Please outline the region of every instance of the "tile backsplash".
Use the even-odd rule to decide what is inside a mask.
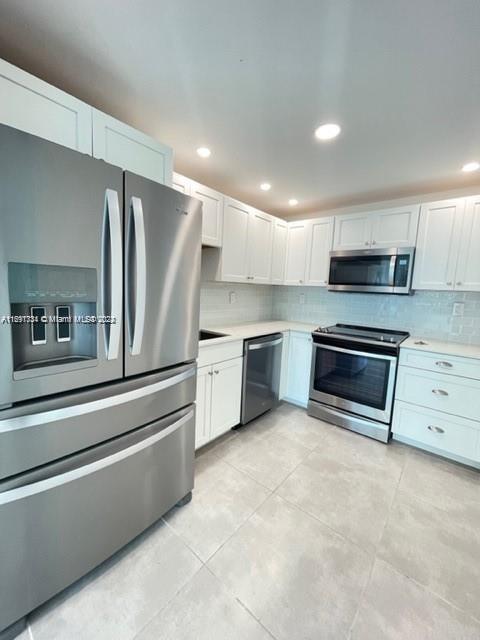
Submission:
[[[207,282],[202,284],[201,289],[200,314],[200,326],[204,328],[222,325],[229,325],[252,321],[263,321],[272,319],[274,286],[244,284]],[[234,293],[236,301],[230,304],[230,293]]]
[[[447,341],[480,344],[480,293],[417,291],[412,296],[403,296],[330,292],[323,288],[299,287],[274,287],[272,317],[276,319],[285,319],[311,323],[332,324],[339,322],[405,330],[416,336]],[[454,303],[464,304],[459,310],[463,315],[453,316]]]

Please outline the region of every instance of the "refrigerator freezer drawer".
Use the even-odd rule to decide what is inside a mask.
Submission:
[[[39,466],[95,445],[147,424],[193,402],[195,398],[196,370],[195,364],[190,364],[140,378],[67,395],[52,399],[21,406],[0,412],[0,480]]]
[[[193,404],[181,411],[110,443],[106,443],[83,454],[82,465],[78,466],[77,455],[54,465],[54,475],[49,475],[47,468],[26,474],[24,479],[20,478],[0,483],[0,548],[2,552],[0,579],[0,630],[4,629],[105,560],[158,519],[193,489],[195,412]]]

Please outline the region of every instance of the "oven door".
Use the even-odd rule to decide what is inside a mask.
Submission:
[[[396,356],[371,353],[321,344],[313,344],[310,389],[310,399],[333,407],[388,424],[391,418],[396,371]]]

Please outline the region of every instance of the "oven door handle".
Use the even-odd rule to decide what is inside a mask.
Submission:
[[[358,351],[353,349],[343,348],[332,346],[326,344],[318,343],[314,343],[314,348],[321,348],[332,351],[354,355],[365,357],[372,357],[390,361],[390,362],[394,362],[397,360],[397,356],[386,355],[363,351]]]

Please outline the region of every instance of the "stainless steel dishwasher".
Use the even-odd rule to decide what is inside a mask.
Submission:
[[[277,405],[279,398],[280,375],[282,352],[283,336],[280,332],[260,337],[244,340],[244,354],[243,377],[241,419],[241,424],[244,425]]]

